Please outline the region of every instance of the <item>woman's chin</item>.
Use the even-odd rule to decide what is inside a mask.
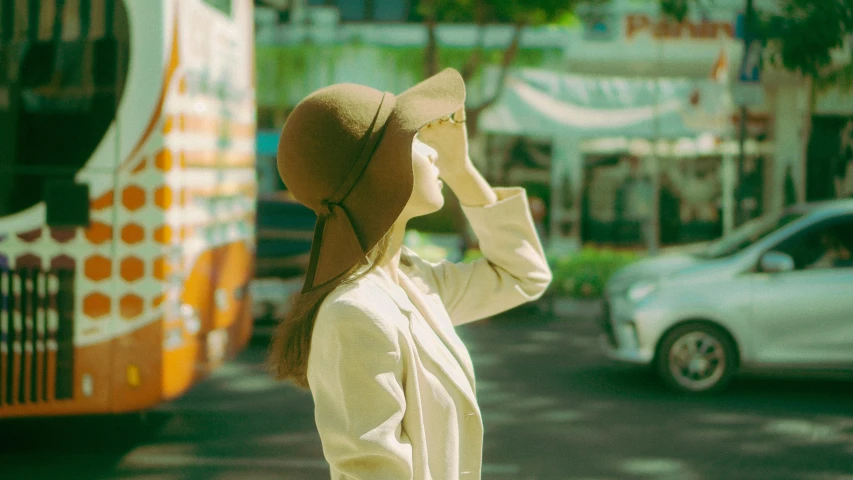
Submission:
[[[423,215],[428,215],[439,211],[444,205],[444,200],[445,202],[443,195],[433,199],[429,202],[428,206],[422,214]]]
[[[444,205],[444,201],[443,196],[442,198],[435,202],[430,206],[432,207],[430,210],[427,214],[431,214],[439,211]]]

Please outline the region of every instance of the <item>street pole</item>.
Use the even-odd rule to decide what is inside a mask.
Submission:
[[[735,191],[735,227],[740,226],[745,220],[745,213],[743,207],[744,181],[743,183],[745,159],[745,145],[747,134],[747,123],[748,109],[745,101],[741,107],[740,111],[738,143],[739,146],[738,151],[737,173],[736,177],[737,187]],[[753,0],[746,0],[744,16],[744,35],[745,39],[749,37],[753,25],[754,9]],[[743,55],[748,55],[750,45],[745,41]]]
[[[660,253],[661,239],[660,216],[660,197],[662,164],[661,153],[658,149],[661,137],[660,112],[660,77],[663,70],[663,42],[658,40],[656,46],[656,63],[657,67],[654,78],[655,85],[654,96],[654,121],[653,125],[654,131],[652,142],[652,159],[653,163],[652,184],[651,215],[646,221],[646,232],[649,255],[654,257]]]

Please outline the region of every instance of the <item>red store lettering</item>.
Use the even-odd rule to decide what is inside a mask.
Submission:
[[[677,39],[685,37],[695,39],[716,39],[721,33],[730,38],[734,38],[734,27],[732,23],[717,21],[705,21],[695,22],[688,20],[677,22],[666,19],[659,19],[654,21],[647,15],[627,15],[625,21],[626,38],[631,39],[641,32],[650,31],[653,38],[658,39]]]

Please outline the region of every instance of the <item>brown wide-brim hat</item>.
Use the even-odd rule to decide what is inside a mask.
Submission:
[[[309,264],[302,293],[306,293],[337,279],[353,267],[367,262],[366,255],[392,227],[408,202],[413,190],[412,144],[418,130],[437,119],[451,115],[465,104],[465,86],[461,75],[453,69],[446,69],[398,95],[355,84],[338,84],[318,90],[301,101],[290,114],[281,133],[277,157],[279,172],[285,184],[297,200],[318,213],[312,243]]]

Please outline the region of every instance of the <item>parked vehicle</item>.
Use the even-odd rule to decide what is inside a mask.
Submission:
[[[0,221],[0,418],[118,413],[144,410],[180,395],[245,347],[252,333],[249,291],[254,262],[256,177],[254,148],[256,107],[253,68],[253,3],[247,0],[216,2],[201,0],[104,0],[96,2],[3,2],[0,14],[0,64]]]
[[[795,206],[779,214],[760,217],[695,253],[662,256],[637,262],[616,273],[606,285],[602,341],[603,350],[614,360],[653,367],[665,383],[676,390],[697,393],[721,390],[737,372],[773,370],[786,372],[803,371],[807,372],[826,371],[853,372],[853,199]]]
[[[283,194],[260,194],[257,201],[257,219],[256,278],[274,277],[279,278],[289,278],[302,276],[307,268],[316,215],[312,210],[292,199],[287,197]]]

